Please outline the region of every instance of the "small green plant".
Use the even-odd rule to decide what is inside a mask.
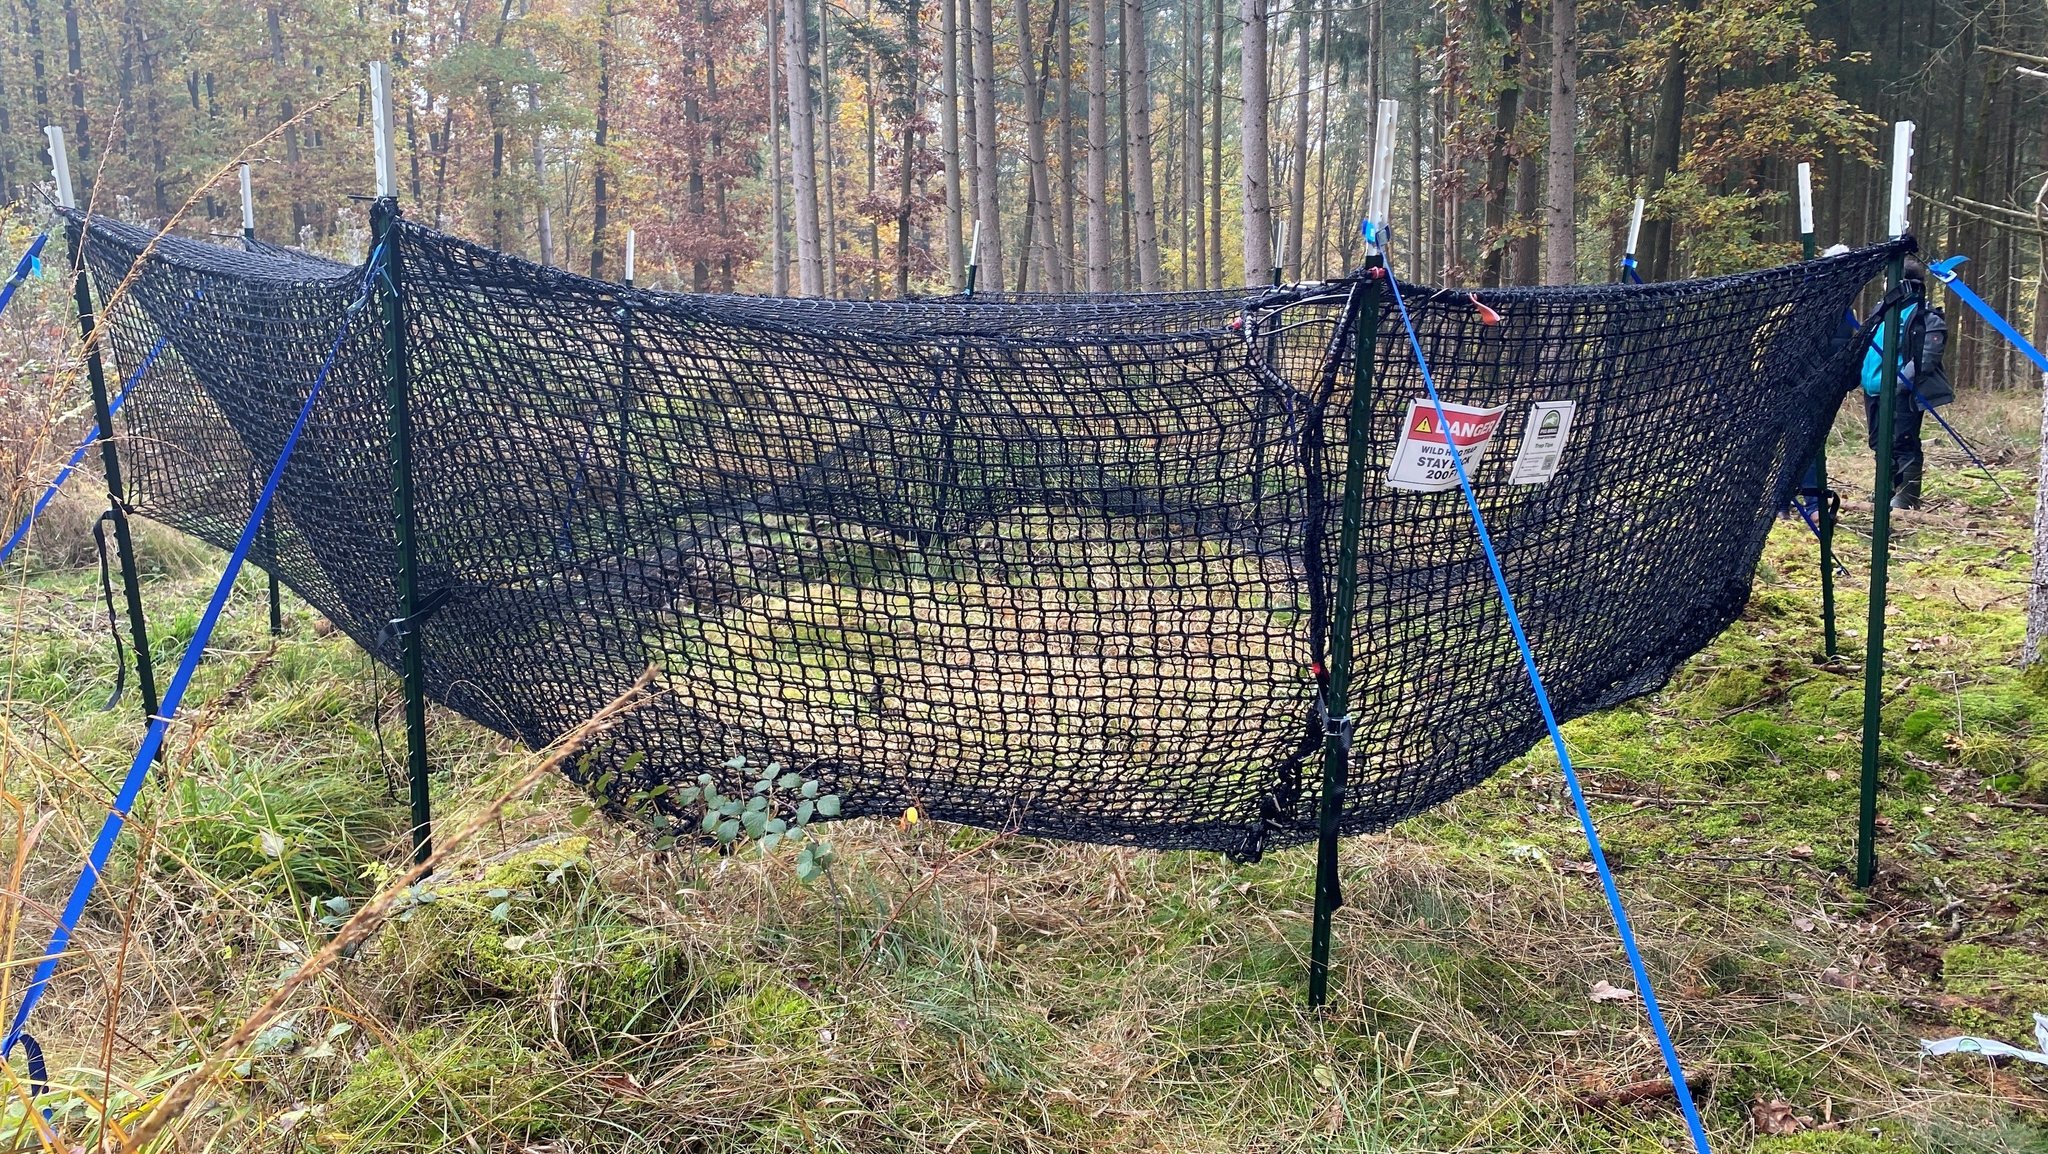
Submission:
[[[807,883],[823,877],[835,858],[830,843],[809,831],[815,819],[839,817],[842,802],[838,794],[824,793],[821,781],[783,768],[779,762],[767,762],[748,794],[723,794],[711,773],[699,774],[696,784],[679,787],[664,782],[626,796],[623,808],[646,821],[655,832],[655,847],[666,850],[706,836],[725,853],[742,853],[750,844],[766,857],[789,845],[797,846],[794,865],[798,878]],[[593,791],[603,793],[617,778],[609,772],[592,784]],[[748,770],[749,764],[745,756],[734,756],[724,764],[730,770]],[[638,763],[638,753],[622,767],[622,773]],[[578,821],[588,819],[588,808],[578,807]]]

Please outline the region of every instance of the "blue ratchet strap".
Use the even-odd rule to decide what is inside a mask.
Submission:
[[[1656,998],[1620,894],[1600,844],[1594,822],[1503,571],[1464,462],[1454,438],[1445,437],[1461,488],[1554,750],[1558,758],[1610,910],[1697,1154],[1711,1154],[1710,1144],[1682,1068],[1682,1064]],[[1449,421],[1411,318],[1390,268],[1386,277],[1440,427],[1449,428]]]
[[[33,974],[4,1039],[0,1039],[0,1060],[21,1043],[28,1056],[33,1089],[38,1095],[47,1089],[47,1072],[43,1066],[41,1046],[24,1030],[30,1015],[47,990],[81,916],[106,867],[128,814],[132,811],[154,761],[232,591],[298,441],[335,364],[355,318],[369,298],[372,277],[383,252],[382,245],[371,257],[361,294],[345,314],[333,342],[262,489],[211,598],[164,693],[159,713],[150,719],[146,733],[59,918],[59,922]]]

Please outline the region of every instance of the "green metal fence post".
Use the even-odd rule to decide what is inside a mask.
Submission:
[[[73,271],[73,293],[84,350],[86,373],[92,398],[97,436],[109,502],[107,519],[111,522],[134,654],[137,677],[146,719],[157,715],[159,704],[123,479],[97,323],[94,299],[83,251],[84,233],[78,222],[67,222],[66,234]],[[46,127],[60,206],[70,210],[76,207],[62,128]]]
[[[277,556],[273,517],[266,514],[262,528],[263,546],[269,561],[265,568],[267,590],[270,634],[274,637],[281,635],[281,593],[276,572]],[[251,173],[251,166],[244,162],[240,167],[240,188],[242,208],[242,235],[245,241],[253,241],[256,236]]]
[[[1369,448],[1369,427],[1384,261],[1376,254],[1368,259],[1366,279],[1353,291],[1354,379],[1346,423],[1346,472],[1337,563],[1337,579],[1330,631],[1330,659],[1323,701],[1325,728],[1322,787],[1318,813],[1318,848],[1308,998],[1311,1008],[1326,1004],[1333,914],[1342,903],[1339,881],[1339,834],[1351,747],[1349,696],[1358,554],[1362,527],[1364,471]]]
[[[1903,308],[1885,319],[1882,352],[1884,386],[1878,392],[1873,503],[1873,538],[1865,661],[1865,679],[1857,842],[1853,881],[1857,887],[1869,887],[1876,874],[1876,828],[1883,697],[1884,638],[1889,556],[1894,424]],[[1892,182],[1891,233],[1895,239],[1906,234],[1906,193],[1910,170],[1912,121],[1895,124]],[[1897,292],[1903,280],[1903,255],[1894,255],[1887,272],[1887,296]]]
[[[393,520],[397,567],[398,603],[395,625],[403,687],[407,745],[407,764],[415,863],[426,861],[432,854],[431,794],[428,777],[423,659],[417,576],[417,547],[408,360],[399,237],[396,169],[392,151],[391,105],[385,65],[380,60],[371,64],[373,128],[377,148],[378,194],[371,215],[378,312],[383,338],[390,460],[393,484]]]

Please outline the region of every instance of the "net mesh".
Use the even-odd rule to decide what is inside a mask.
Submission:
[[[707,774],[738,791],[735,756],[820,778],[852,815],[901,813],[1095,842],[1257,853],[1315,837],[1319,695],[1335,581],[1358,278],[1281,289],[1111,297],[1007,297],[871,302],[677,294],[627,288],[525,263],[400,219],[391,237],[404,289],[426,682],[432,698],[491,729],[537,746],[568,730],[655,666],[662,692],[576,772],[622,812],[672,804],[645,791]],[[1706,281],[1486,292],[1496,324],[1463,292],[1403,289],[1445,400],[1505,412],[1473,480],[1559,715],[1574,716],[1651,691],[1741,612],[1763,542],[1851,380],[1840,319],[1893,248]],[[1544,730],[1461,495],[1396,488],[1388,478],[1422,382],[1391,304],[1377,327],[1354,631],[1356,752],[1340,828],[1369,832],[1448,799],[1527,750]],[[146,514],[218,545],[230,544],[363,283],[362,270],[267,246],[241,251],[93,220],[84,252],[102,292],[140,267],[107,318],[116,362],[131,366],[160,335],[170,343],[121,416],[133,499]],[[386,664],[395,662],[397,597],[382,334],[374,308],[357,314],[254,557]],[[1532,402],[1576,403],[1554,475],[1539,484],[1510,481]]]

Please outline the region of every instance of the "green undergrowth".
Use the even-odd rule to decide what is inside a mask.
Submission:
[[[1665,1151],[1686,1143],[1638,997],[1598,1000],[1595,991],[1633,990],[1555,758],[1542,746],[1472,792],[1390,832],[1348,841],[1330,1010],[1302,1009],[1313,854],[1300,848],[1239,868],[1212,856],[1061,845],[926,822],[835,824],[836,865],[815,885],[798,881],[792,854],[663,852],[589,814],[570,784],[555,778],[507,808],[451,866],[407,892],[386,928],[295,999],[176,1133],[185,1148],[382,1152],[787,1151]],[[1568,740],[1717,1148],[1772,1154],[1900,1154],[2048,1150],[2048,1079],[2032,1067],[1917,1056],[1918,1040],[1965,1030],[2024,1044],[2048,995],[2048,678],[2017,671],[2030,541],[2027,514],[1939,450],[1926,511],[1900,517],[1880,762],[1880,876],[1867,892],[1852,887],[1868,546],[1867,472],[1845,424],[1834,444],[1845,492],[1838,656],[1824,655],[1814,542],[1796,520],[1773,532],[1745,616],[1653,697],[1569,723]],[[297,606],[273,649],[255,583],[244,582],[109,875],[37,1020],[58,1081],[56,1125],[79,1146],[148,1107],[403,865],[408,847],[393,682]],[[13,569],[5,788],[40,832],[22,887],[45,908],[59,903],[140,730],[133,700],[104,713],[112,666],[91,572]],[[440,712],[433,747],[441,828],[454,828],[517,773],[526,756]],[[210,584],[209,558],[146,533],[159,662],[175,661]],[[32,909],[14,941],[17,957],[37,951],[50,922]],[[2026,457],[1995,464],[2005,485],[2030,500]]]

